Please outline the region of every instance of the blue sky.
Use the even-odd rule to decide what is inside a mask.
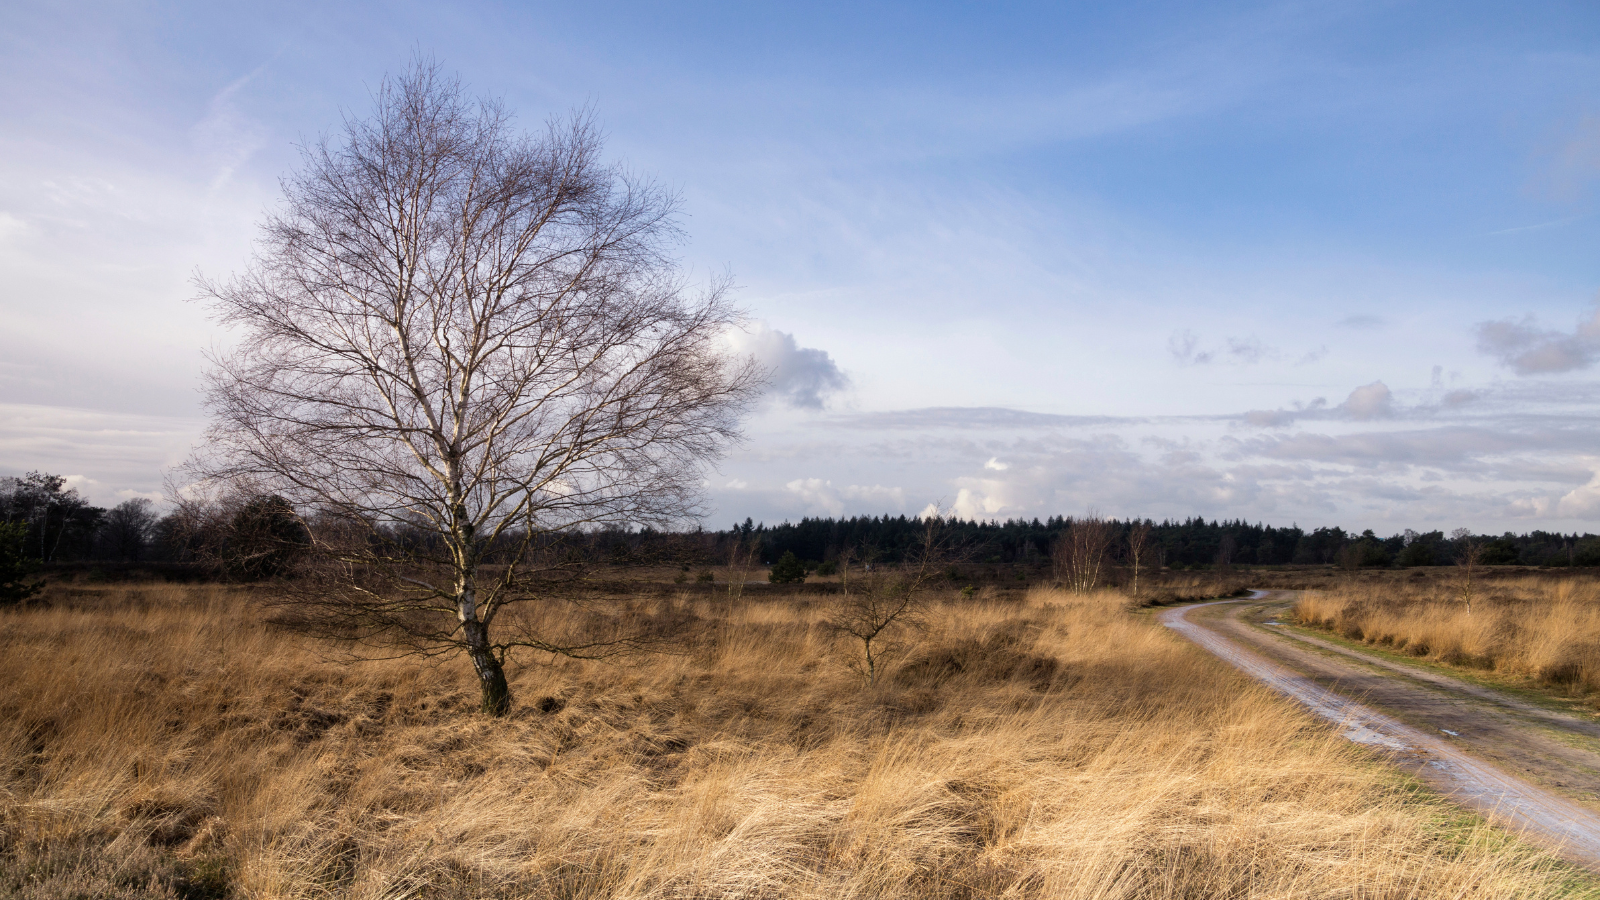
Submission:
[[[527,125],[588,105],[606,126],[611,156],[682,190],[685,264],[700,274],[732,270],[756,325],[736,343],[775,367],[779,381],[741,446],[706,480],[717,526],[738,518],[916,511],[937,500],[970,516],[1077,514],[1234,517],[1358,528],[1600,529],[1600,319],[1600,13],[1591,4],[1325,3],[958,5],[300,4],[7,4],[0,39],[0,386],[0,471],[60,471],[100,503],[157,491],[203,427],[196,390],[205,348],[228,340],[188,298],[195,273],[238,269],[296,147],[368,107],[370,88],[418,51],[435,56],[477,91],[502,97]]]

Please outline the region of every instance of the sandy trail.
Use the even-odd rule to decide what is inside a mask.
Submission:
[[[1590,747],[1593,724],[1538,708],[1435,673],[1419,678],[1392,670],[1405,667],[1332,645],[1337,653],[1359,659],[1346,661],[1239,622],[1243,605],[1269,598],[1259,591],[1247,600],[1209,603],[1163,611],[1160,621],[1210,652],[1334,724],[1348,739],[1390,754],[1393,761],[1435,789],[1527,839],[1548,846],[1575,863],[1600,872],[1600,813],[1551,787],[1535,784],[1536,779],[1586,798],[1600,788],[1600,743]],[[1374,707],[1381,706],[1420,724],[1409,724]],[[1340,690],[1355,694],[1370,702],[1356,702]],[[1385,663],[1375,672],[1373,662]]]

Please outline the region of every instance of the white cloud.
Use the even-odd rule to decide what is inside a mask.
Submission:
[[[98,480],[82,475],[69,475],[64,477],[64,484],[66,488],[77,491],[81,495],[88,496],[94,494],[99,494],[104,486]]]
[[[989,520],[1008,508],[1006,501],[999,495],[1004,486],[996,482],[984,482],[985,486],[990,488],[989,493],[964,487],[959,490],[951,509],[952,514],[959,518],[973,520]]]
[[[1554,513],[1563,518],[1590,520],[1600,519],[1600,465],[1594,469],[1594,477],[1587,483],[1561,496],[1554,505]],[[1543,508],[1535,508],[1535,514],[1547,513],[1553,511]],[[1596,460],[1588,460],[1593,464]]]
[[[1479,351],[1489,355],[1521,375],[1558,373],[1587,368],[1600,359],[1600,307],[1592,316],[1578,322],[1571,333],[1538,328],[1532,315],[1519,320],[1509,319],[1479,323],[1476,327]]]
[[[793,335],[772,328],[764,322],[756,321],[749,329],[731,331],[727,338],[735,353],[753,356],[771,373],[768,394],[795,408],[821,410],[829,397],[850,388],[850,380],[826,351],[800,347]]]
[[[985,469],[996,471],[1004,471],[1010,468],[1009,464],[1002,462],[996,457],[991,457],[984,465]]]
[[[1353,418],[1362,421],[1391,416],[1394,412],[1392,392],[1381,380],[1353,389],[1343,406],[1346,412]]]

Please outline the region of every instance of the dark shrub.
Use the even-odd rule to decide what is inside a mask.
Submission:
[[[794,584],[803,583],[806,578],[806,571],[804,565],[792,551],[786,551],[773,566],[769,574],[769,582],[776,584]]]
[[[0,606],[20,603],[29,599],[41,589],[43,582],[28,582],[28,577],[38,568],[39,562],[27,554],[25,546],[27,542],[27,527],[23,522],[10,523],[0,523]]]
[[[225,571],[232,577],[244,580],[255,580],[283,576],[310,544],[309,535],[289,502],[277,495],[258,497],[244,504],[233,517],[222,556]]]

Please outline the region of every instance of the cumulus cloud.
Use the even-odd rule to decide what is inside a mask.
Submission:
[[[1519,375],[1558,373],[1587,368],[1600,359],[1600,307],[1591,317],[1579,321],[1572,333],[1539,328],[1534,317],[1530,315],[1520,320],[1509,319],[1479,323],[1476,327],[1479,350],[1511,368]]]
[[[1563,495],[1555,502],[1553,512],[1560,517],[1587,520],[1600,519],[1600,469],[1596,469],[1592,479],[1585,484]],[[1538,515],[1548,510],[1536,508],[1533,512]]]
[[[1004,471],[1010,468],[1008,464],[1001,461],[996,457],[991,457],[984,465],[984,469],[995,471]]]
[[[1350,417],[1362,421],[1391,416],[1394,412],[1392,394],[1389,388],[1381,381],[1374,382],[1354,389],[1342,406]]]
[[[727,336],[734,352],[754,356],[770,373],[769,395],[794,408],[821,410],[829,397],[850,387],[850,380],[826,351],[818,349],[800,347],[792,334],[780,331],[758,321],[746,330],[735,330]]]
[[[995,489],[1004,486],[992,483],[985,486],[991,489],[984,491],[964,487],[959,490],[950,512],[958,518],[973,520],[987,520],[995,518],[1001,511],[1008,509],[1008,505]]]

